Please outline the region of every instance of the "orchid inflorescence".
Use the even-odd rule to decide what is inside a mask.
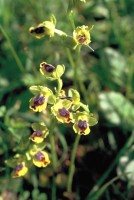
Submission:
[[[46,36],[53,37],[54,37],[55,34],[58,34],[60,36],[72,38],[72,42],[74,42],[73,50],[74,48],[75,50],[77,46],[85,45],[89,47],[92,51],[94,51],[89,45],[90,41],[91,43],[90,31],[92,30],[93,26],[93,24],[91,27],[83,25],[81,26],[76,27],[74,31],[73,32],[72,36],[71,36],[60,30],[55,28],[56,24],[56,20],[54,16],[53,15],[50,17],[50,21],[45,21],[41,23],[35,27],[30,27],[29,31],[31,35],[32,35],[39,39]]]
[[[30,109],[36,112],[44,112],[46,109],[51,117],[51,118],[55,119],[56,123],[68,124],[72,125],[74,132],[79,135],[88,135],[90,132],[90,126],[96,125],[97,120],[90,111],[87,105],[83,104],[81,101],[79,92],[75,89],[71,88],[66,92],[63,88],[63,82],[62,78],[61,78],[65,71],[65,66],[62,64],[55,66],[44,61],[40,63],[40,73],[49,81],[57,81],[57,87],[54,88],[53,91],[48,87],[41,85],[34,85],[29,88],[33,96],[30,100]],[[28,171],[28,169],[31,165],[31,161],[35,166],[40,167],[45,167],[51,163],[48,153],[44,149],[47,144],[46,139],[49,134],[50,126],[44,122],[37,122],[32,124],[33,131],[29,138],[30,144],[23,152],[22,154],[16,154],[13,159],[7,160],[7,164],[14,168],[11,176],[16,177],[24,176]],[[42,23],[35,27],[30,27],[29,31],[32,35],[39,39],[45,36],[54,37],[55,33],[61,36],[68,37],[68,35],[64,32],[55,28],[56,24],[56,20],[54,16],[51,16],[50,21],[46,21]],[[90,30],[94,27],[88,28],[90,27],[84,25],[76,28],[73,32],[72,40],[76,43],[73,49],[75,49],[80,45],[84,45],[88,46],[91,41],[90,36]]]

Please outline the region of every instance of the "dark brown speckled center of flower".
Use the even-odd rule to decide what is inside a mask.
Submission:
[[[55,70],[55,67],[53,65],[42,63],[42,65],[44,68],[46,72],[51,73]]]
[[[43,133],[41,132],[43,131],[38,130],[34,132],[33,133],[31,137],[34,139],[36,138],[34,137],[41,137]]]
[[[45,158],[44,154],[40,151],[35,155],[35,159],[39,161],[44,163],[45,164],[49,163],[45,160]]]
[[[31,106],[35,109],[37,106],[43,105],[45,101],[45,97],[42,95],[38,95],[34,98],[33,103],[35,105]]]
[[[45,26],[37,26],[39,27],[34,27],[36,28],[30,31],[31,33],[42,34],[45,32],[44,27]]]
[[[78,127],[81,131],[81,133],[85,133],[84,132],[87,128],[87,123],[84,119],[84,122],[83,120],[79,120],[78,123]]]
[[[18,163],[15,169],[15,172],[17,176],[20,170],[21,171],[23,167],[23,164],[21,162],[19,165]]]
[[[80,44],[84,43],[87,39],[83,34],[83,36],[81,35],[79,36],[77,37],[79,38],[77,38]]]
[[[67,118],[67,121],[71,120],[70,119],[70,115],[69,111],[64,108],[60,109],[59,108],[59,113],[61,117],[63,117]]]

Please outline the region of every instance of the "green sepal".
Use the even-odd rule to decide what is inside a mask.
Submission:
[[[75,111],[79,109],[80,105],[80,103],[76,103],[78,104],[74,104],[72,107],[72,111]]]
[[[68,94],[69,97],[71,97],[73,102],[80,102],[80,95],[78,91],[74,89],[70,88],[72,89],[69,89]]]
[[[40,94],[40,91],[39,86],[31,86],[29,89],[32,94],[36,95]]]
[[[47,79],[51,81],[53,81],[59,79],[63,74],[65,70],[65,66],[63,65],[57,65],[55,72],[53,72],[49,77],[47,74],[46,79]]]
[[[46,147],[47,144],[43,142],[43,143],[34,144],[30,146],[29,151],[32,156],[35,152],[42,150]]]
[[[45,96],[51,96],[49,95],[53,94],[51,90],[47,87],[41,86],[32,86],[28,89],[30,90],[32,94],[36,95],[43,94]]]
[[[50,16],[50,20],[55,26],[56,24],[56,19],[54,15],[52,15]]]
[[[46,147],[46,143],[42,142],[44,143],[39,143],[38,145],[38,149],[41,150],[42,150]]]
[[[48,98],[48,104],[54,104],[56,102],[56,98],[55,95],[50,95]]]
[[[71,105],[71,101],[69,100],[63,99],[65,100],[61,100],[63,107],[66,107],[64,108],[69,109]]]
[[[45,123],[43,122],[39,122],[41,123],[33,123],[31,126],[34,131],[38,130],[42,130],[41,131],[47,128]]]
[[[97,124],[98,123],[97,119],[91,116],[90,118],[89,116],[88,124],[89,122],[89,126],[93,126]]]
[[[58,78],[47,76],[46,75],[46,79],[50,81],[53,81],[57,79]]]
[[[10,167],[15,168],[18,158],[10,158],[7,160],[5,160],[5,164],[9,166]]]
[[[80,103],[80,105],[84,110],[85,111],[88,113],[90,113],[90,111],[88,105],[86,105],[82,103]]]
[[[63,65],[57,65],[56,72],[56,77],[59,78],[62,76],[65,70],[65,66]]]

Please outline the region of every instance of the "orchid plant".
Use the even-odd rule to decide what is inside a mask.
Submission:
[[[71,193],[72,181],[74,172],[73,171],[75,157],[76,151],[80,137],[88,135],[91,132],[90,127],[97,124],[97,120],[95,116],[90,112],[88,105],[84,104],[81,100],[79,91],[75,88],[70,88],[67,92],[64,90],[62,77],[65,72],[65,64],[59,64],[56,66],[50,63],[45,60],[39,64],[39,68],[40,72],[48,82],[57,81],[57,87],[54,87],[53,90],[43,85],[32,85],[29,89],[33,96],[29,102],[29,108],[34,112],[42,112],[42,113],[46,110],[48,111],[50,120],[49,123],[43,121],[38,123],[33,123],[31,126],[33,131],[29,137],[29,143],[24,146],[23,152],[17,154],[12,158],[5,162],[13,168],[12,176],[15,178],[18,177],[23,176],[28,173],[28,170],[32,167],[31,163],[40,168],[42,167],[46,167],[51,164],[53,168],[53,172],[56,172],[57,164],[57,157],[55,149],[54,132],[55,127],[60,123],[67,124],[71,126],[75,134],[77,134],[72,153],[69,171],[68,182],[67,187],[67,191]],[[29,27],[29,33],[33,36],[38,39],[42,39],[44,37],[55,37],[55,34],[58,34],[61,38],[64,37],[64,39],[69,38],[72,40],[73,46],[74,51],[83,46],[86,46],[93,50],[89,45],[91,41],[90,31],[92,30],[93,26],[88,27],[84,25],[76,27],[71,36],[63,31],[56,28],[56,18],[52,15],[49,20],[41,23],[34,27],[35,26]],[[50,143],[51,153],[46,151],[47,143]],[[49,139],[48,141],[47,136]]]

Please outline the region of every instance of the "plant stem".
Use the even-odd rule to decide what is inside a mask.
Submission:
[[[67,186],[67,192],[71,193],[72,192],[72,188],[73,178],[75,170],[75,161],[76,153],[80,138],[80,135],[77,135],[75,139],[71,156],[71,160],[69,170],[69,172]],[[77,71],[79,63],[80,53],[80,47],[78,46],[76,50],[76,52],[75,63],[72,57],[72,55],[69,49],[67,49],[67,52],[70,63],[72,65],[74,72],[74,85],[76,90],[78,87],[78,75]]]
[[[68,49],[66,49],[69,61],[73,69],[74,75],[74,86],[76,90],[78,87],[78,80],[77,79],[78,75],[77,71],[79,63],[80,53],[80,46],[78,46],[76,50],[76,55],[75,62],[74,62],[70,49],[66,48]]]
[[[69,169],[69,173],[67,185],[67,192],[70,192],[68,193],[72,192],[72,185],[73,179],[75,168],[74,162],[75,162],[76,153],[80,138],[80,135],[77,135],[75,141],[72,152],[71,157],[71,161]]]
[[[56,200],[56,188],[55,181],[55,177],[54,173],[56,172],[57,162],[57,157],[55,149],[55,144],[53,132],[55,127],[56,121],[52,116],[50,122],[49,134],[49,138],[51,146],[52,163],[53,169],[52,185],[52,200]]]
[[[59,96],[61,90],[63,85],[62,79],[59,78],[57,81],[58,81],[57,94]]]
[[[77,87],[76,78],[76,73],[77,75],[76,70],[76,66],[72,57],[72,56],[71,52],[69,48],[66,48],[67,53],[69,61],[73,69],[74,73],[74,81],[73,79],[74,83],[74,87],[76,88]]]
[[[55,144],[53,132],[55,127],[56,121],[52,116],[51,118],[49,132],[49,138],[51,146],[52,161],[53,167],[53,171],[55,172],[56,171],[57,161],[57,157],[55,149]]]
[[[24,68],[16,52],[15,51],[15,50],[9,38],[9,37],[1,25],[0,24],[0,29],[2,33],[5,37],[9,45],[9,47],[17,64],[21,72],[24,73]]]

